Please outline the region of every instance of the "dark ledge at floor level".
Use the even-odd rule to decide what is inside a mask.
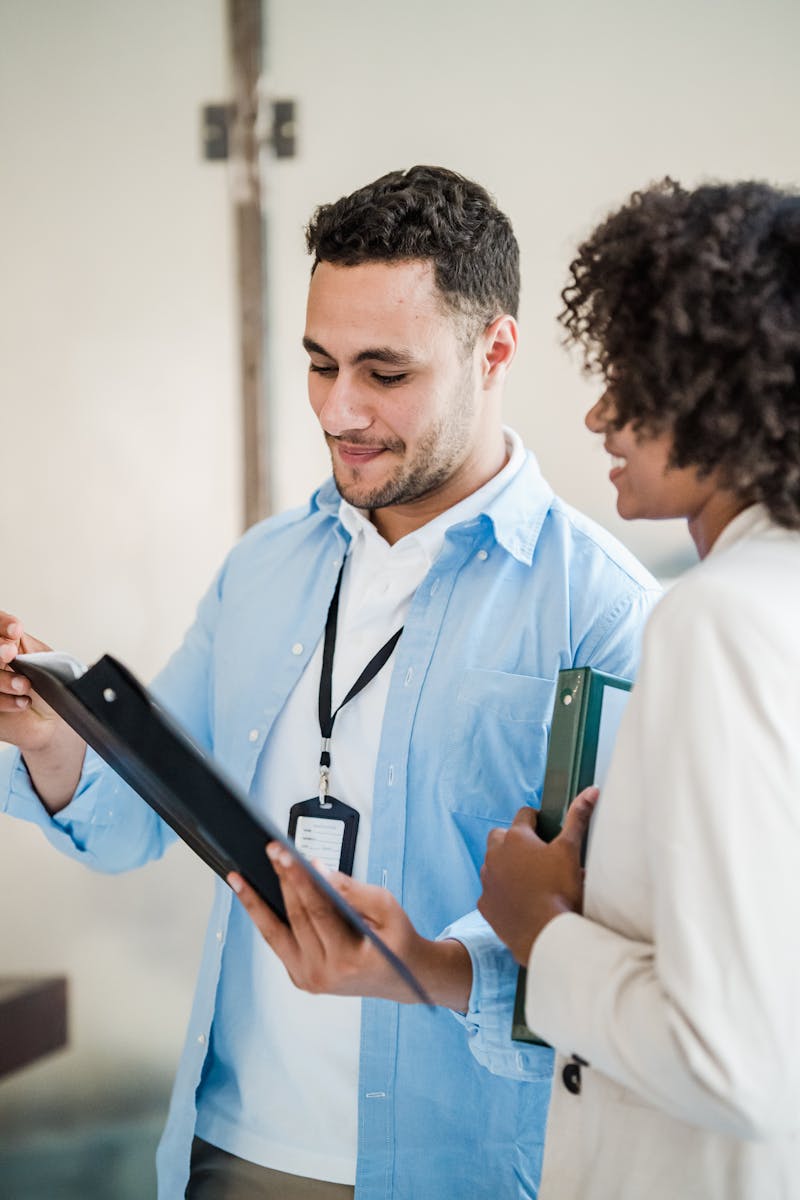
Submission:
[[[41,1057],[65,1046],[67,1042],[67,982],[64,977],[16,978],[0,977],[0,1078],[33,1062]]]

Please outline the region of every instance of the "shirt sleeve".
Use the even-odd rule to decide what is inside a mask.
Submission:
[[[642,670],[623,723],[600,809],[588,866],[585,917],[569,913],[553,920],[536,940],[529,963],[526,1020],[563,1053],[577,1055],[646,1102],[679,1119],[737,1137],[766,1138],[797,1131],[800,1061],[795,1053],[800,1019],[800,956],[796,953],[800,835],[796,801],[800,756],[797,749],[798,701],[780,685],[786,679],[796,694],[797,673],[786,665],[790,647],[773,644],[764,610],[745,612],[729,588],[710,599],[690,589],[691,608],[670,593],[648,629]]]
[[[636,678],[641,656],[643,631],[650,613],[661,597],[661,589],[655,586],[631,588],[624,590],[598,619],[590,623],[574,650],[572,666],[579,668],[586,666],[627,679]]]
[[[494,1074],[530,1081],[551,1077],[554,1054],[549,1048],[512,1041],[511,1034],[514,1004],[519,968],[509,951],[500,941],[482,916],[475,910],[447,927],[437,940],[452,939],[462,942],[469,954],[472,966],[472,986],[466,1014],[454,1014],[466,1031],[471,1051],[478,1062]]]
[[[0,811],[35,824],[58,850],[96,870],[113,873],[136,867],[161,856],[177,835],[91,748],[87,748],[81,775],[72,801],[52,816],[39,799],[19,751],[10,749],[0,755]],[[211,735],[210,703],[211,647],[220,600],[221,574],[209,589],[182,644],[152,685],[152,692],[202,746],[210,749]]]
[[[548,1076],[552,1072],[553,1054],[549,1048],[513,1041],[511,1035],[516,988],[519,968],[512,955],[480,915],[476,910],[451,925],[440,935],[461,941],[470,955],[473,972],[473,983],[467,1015],[456,1017],[466,1026],[471,1050],[476,1059],[493,1073],[515,1078],[534,1080]],[[580,644],[575,663],[630,679],[636,673],[641,647],[642,630],[648,613],[660,595],[659,590],[630,586],[594,620]]]

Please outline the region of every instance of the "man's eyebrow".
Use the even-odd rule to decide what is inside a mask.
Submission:
[[[378,346],[364,349],[358,353],[352,361],[352,366],[369,361],[376,361],[388,365],[406,368],[414,362],[413,356],[409,352],[404,352],[388,346]],[[334,356],[322,346],[311,338],[304,336],[302,342],[304,349],[309,353],[316,353],[335,362]]]
[[[410,353],[384,346],[368,348],[357,354],[354,360],[354,365],[367,361],[377,361],[389,365],[399,367],[408,367],[414,360]]]
[[[332,360],[333,356],[319,344],[305,335],[302,340],[302,344],[305,350],[309,353],[315,353]]]

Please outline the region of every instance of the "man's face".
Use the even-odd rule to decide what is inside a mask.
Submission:
[[[412,261],[401,263],[371,263],[350,267],[321,262],[313,274],[309,292],[304,345],[309,356],[309,398],[329,445],[335,481],[342,496],[353,505],[367,509],[419,504],[441,510],[452,504],[451,483],[470,474],[472,458],[480,454],[480,387],[474,352],[464,345],[463,321],[445,309],[429,262]]]

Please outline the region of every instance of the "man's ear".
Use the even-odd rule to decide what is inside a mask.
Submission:
[[[480,342],[482,351],[481,361],[483,370],[483,383],[485,389],[496,387],[503,382],[505,375],[515,356],[518,339],[518,328],[516,320],[508,313],[498,317],[486,327],[481,336]]]

